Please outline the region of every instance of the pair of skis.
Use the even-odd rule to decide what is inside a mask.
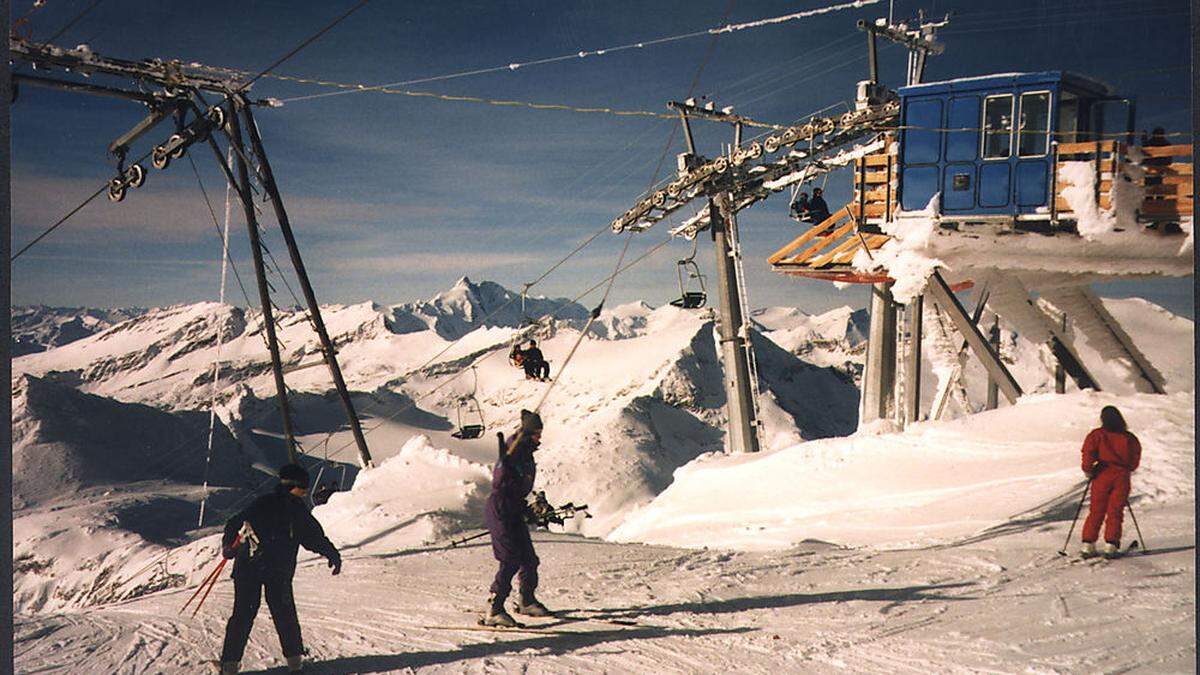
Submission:
[[[1128,546],[1123,549],[1119,549],[1115,555],[1106,556],[1101,552],[1097,551],[1092,555],[1086,556],[1080,555],[1075,557],[1075,559],[1084,562],[1091,563],[1115,560],[1122,558],[1139,549],[1140,545],[1139,540],[1134,539]],[[1147,552],[1146,548],[1141,550]]]
[[[579,634],[581,631],[558,629],[554,627],[567,623],[597,622],[611,625],[620,629],[629,629],[641,626],[637,621],[622,619],[607,619],[569,614],[553,614],[550,618],[558,620],[557,622],[540,625],[519,623],[512,627],[486,625],[481,617],[474,625],[426,625],[421,627],[428,630],[464,631],[466,632],[523,633],[553,635],[566,635]]]

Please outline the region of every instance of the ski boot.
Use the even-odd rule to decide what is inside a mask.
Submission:
[[[543,604],[531,595],[529,596],[520,598],[515,606],[515,611],[520,614],[527,616],[538,617],[549,617],[553,615]]]
[[[1093,542],[1084,542],[1081,547],[1079,554],[1082,559],[1088,559],[1096,557],[1099,553],[1096,550]]]
[[[1104,550],[1102,554],[1105,559],[1112,560],[1121,557],[1122,553],[1120,549],[1119,544],[1111,542],[1106,542]]]
[[[518,627],[520,625],[504,610],[504,599],[499,598],[494,594],[489,597],[489,605],[487,613],[480,623],[485,626],[490,626],[510,628]]]
[[[229,662],[216,660],[209,662],[212,666],[212,671],[220,675],[237,675],[240,671],[240,661],[233,661]]]

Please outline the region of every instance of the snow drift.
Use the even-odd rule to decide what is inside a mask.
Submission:
[[[949,422],[919,424],[902,433],[818,440],[755,456],[707,456],[677,471],[673,484],[650,505],[633,514],[608,537],[612,541],[750,550],[781,549],[811,538],[858,546],[910,547],[949,542],[995,528],[1070,496],[1085,481],[1079,467],[1079,448],[1086,433],[1098,424],[1098,410],[1105,405],[1119,405],[1145,449],[1142,467],[1134,474],[1134,494],[1139,500],[1153,502],[1194,494],[1194,398],[1193,394],[1124,396],[1084,392],[1064,396],[1042,395],[1025,397],[1016,405]]]

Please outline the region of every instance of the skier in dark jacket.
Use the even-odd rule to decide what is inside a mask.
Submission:
[[[292,588],[299,546],[325,557],[335,576],[341,571],[341,557],[335,546],[326,537],[320,524],[310,513],[303,499],[309,487],[309,476],[306,470],[296,464],[288,464],[278,470],[279,483],[271,494],[259,496],[251,505],[227,521],[222,542],[224,558],[235,560],[232,573],[235,593],[233,613],[228,622],[220,661],[222,673],[238,673],[241,659],[264,593],[278,635],[289,672],[301,672],[303,644]],[[235,548],[234,543],[240,533],[243,539]]]
[[[1100,533],[1101,524],[1104,524],[1105,547],[1103,554],[1107,559],[1120,555],[1123,514],[1131,488],[1131,474],[1140,465],[1141,447],[1137,437],[1128,431],[1126,423],[1118,408],[1106,405],[1101,412],[1101,427],[1090,431],[1081,450],[1083,472],[1090,478],[1091,502],[1088,515],[1083,527],[1081,556],[1086,558],[1097,555],[1094,544]]]
[[[810,200],[807,192],[800,191],[797,195],[796,199],[792,203],[790,207],[790,216],[800,222],[806,222],[810,220],[809,212],[810,208]]]
[[[807,220],[818,226],[830,217],[830,212],[827,204],[823,197],[823,191],[820,187],[813,190],[813,195],[809,203],[808,216]]]
[[[549,364],[545,359],[540,349],[536,346],[536,342],[532,338],[529,342],[529,347],[521,352],[522,356],[521,362],[524,368],[527,378],[531,378],[541,380],[545,380],[549,378]]]
[[[536,474],[534,455],[539,446],[543,424],[538,414],[522,410],[520,428],[517,434],[501,442],[499,457],[493,472],[493,487],[486,504],[485,522],[490,534],[494,555],[500,564],[490,590],[489,606],[483,623],[487,625],[509,627],[518,625],[505,610],[505,603],[511,591],[513,577],[519,573],[520,589],[516,612],[530,616],[549,616],[550,612],[534,595],[538,582],[538,558],[535,553],[526,521],[527,507],[526,500],[532,490]]]

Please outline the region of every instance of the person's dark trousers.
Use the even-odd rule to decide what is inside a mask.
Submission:
[[[234,577],[235,600],[233,612],[228,622],[221,657],[222,662],[240,662],[260,605],[261,597],[265,594],[267,602],[285,658],[303,654],[303,642],[292,589],[292,578],[264,573],[250,565],[238,570]]]
[[[531,600],[538,585],[538,567],[540,562],[535,553],[527,525],[521,521],[506,523],[498,523],[491,527],[493,550],[494,555],[499,562],[499,567],[490,591],[501,605],[511,592],[513,577],[519,574],[520,594],[523,600]]]
[[[549,379],[550,367],[548,361],[542,361],[535,365],[535,369],[536,376],[540,379]]]

